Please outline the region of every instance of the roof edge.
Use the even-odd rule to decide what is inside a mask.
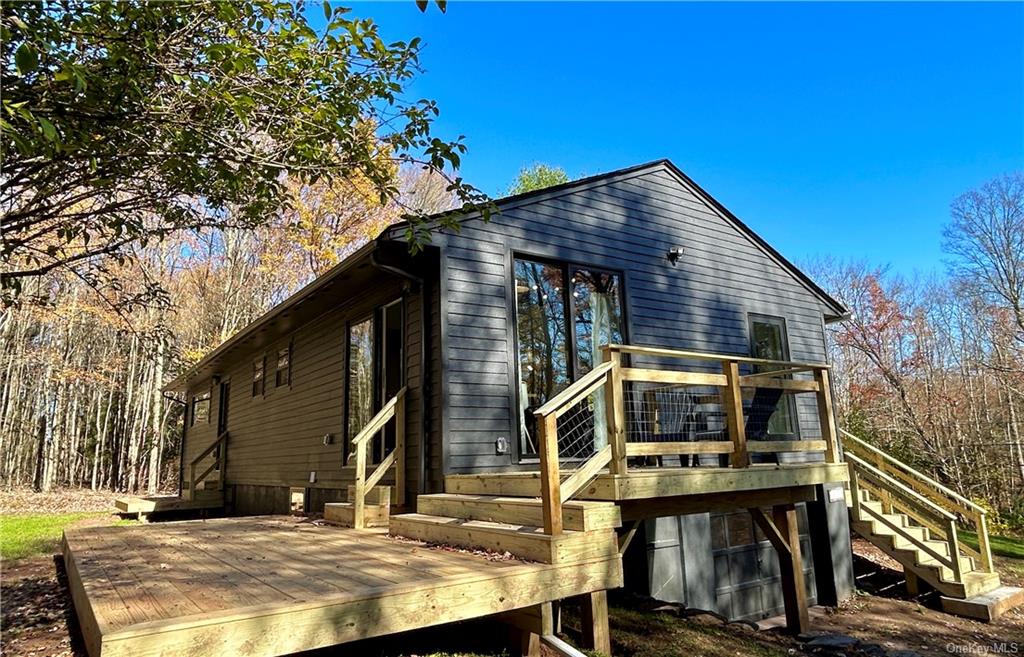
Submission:
[[[379,237],[368,242],[323,274],[315,278],[286,299],[246,325],[191,366],[177,375],[174,379],[162,386],[161,392],[172,392],[184,390],[187,383],[197,372],[212,361],[248,338],[264,325],[297,305],[314,293],[318,291],[377,249],[382,233]]]

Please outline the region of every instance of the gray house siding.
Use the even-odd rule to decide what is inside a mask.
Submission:
[[[421,436],[421,396],[423,392],[420,355],[423,344],[419,293],[398,277],[380,273],[372,285],[345,296],[345,301],[274,341],[255,347],[240,346],[217,374],[231,383],[228,428],[229,435],[225,481],[232,514],[288,513],[290,487],[306,489],[307,511],[320,512],[325,502],[347,499],[346,486],[354,481],[354,466],[344,463],[344,450],[348,439],[345,428],[346,334],[347,323],[364,319],[380,305],[402,298],[405,317],[404,361],[407,392],[406,444],[407,490],[411,497],[419,490],[419,456]],[[427,412],[432,415],[427,449],[426,486],[437,488],[441,479],[440,425],[433,417],[439,416],[440,344],[434,339],[429,346],[431,379]],[[189,385],[188,395],[212,391],[209,421],[186,427],[182,462],[188,463],[215,439],[220,388],[204,378]],[[275,355],[278,349],[292,344],[291,385],[275,386]],[[252,362],[266,354],[265,394],[252,396]],[[437,285],[431,285],[430,320],[437,324]],[[325,433],[334,436],[330,444],[324,445]]]
[[[660,167],[602,180],[588,187],[505,207],[487,223],[477,220],[466,222],[459,234],[441,236],[443,301],[441,311],[446,333],[446,471],[456,473],[517,468],[517,374],[512,254],[550,258],[619,271],[624,274],[628,341],[635,344],[740,354],[749,354],[748,317],[750,313],[784,317],[792,359],[823,362],[822,316],[832,309],[737,226],[704,201],[669,169]],[[799,405],[799,430],[805,438],[819,433],[812,399]],[[674,267],[665,256],[672,246],[682,246],[685,254]],[[496,454],[495,440],[505,436],[514,445],[509,454]]]
[[[441,275],[445,386],[444,396],[445,472],[454,473],[536,468],[535,462],[518,462],[518,368],[515,336],[514,255],[533,256],[622,272],[627,341],[632,344],[746,355],[750,353],[749,315],[781,317],[785,322],[791,359],[820,362],[826,359],[823,318],[837,311],[754,238],[666,166],[655,166],[506,205],[488,222],[468,220],[458,234],[441,236],[434,242],[442,247]],[[696,515],[647,521],[646,587],[654,596],[713,610],[733,618],[760,618],[781,610],[777,560],[771,548],[760,541],[712,546],[711,526],[724,522],[724,516]],[[849,577],[840,569],[833,582],[832,563],[844,559],[841,540],[813,551],[804,525],[804,561],[811,601],[815,600],[818,583],[849,591]],[[804,439],[821,435],[813,399],[798,399],[798,431]],[[831,512],[814,516],[831,518],[825,532],[846,535],[845,516]],[[684,248],[683,256],[673,267],[666,253],[676,245]],[[497,454],[496,440],[507,437],[512,448],[508,454]],[[821,563],[817,579],[811,564]]]

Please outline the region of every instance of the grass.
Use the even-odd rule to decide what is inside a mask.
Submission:
[[[1015,559],[1024,560],[1024,540],[1003,536],[989,535],[989,541],[992,553],[1001,556]],[[956,532],[962,539],[966,543],[975,549],[978,549],[978,543],[977,534],[966,531]]]
[[[49,554],[56,551],[64,528],[73,523],[86,518],[110,515],[103,512],[81,512],[55,515],[49,514],[9,515],[0,516],[0,555],[6,561],[15,561],[30,557]]]

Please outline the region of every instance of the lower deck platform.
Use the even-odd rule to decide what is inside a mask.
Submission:
[[[63,550],[73,600],[90,657],[170,655],[280,655],[424,627],[484,616],[623,585],[620,556],[553,565],[511,560],[495,560],[473,553],[442,550],[420,542],[389,537],[384,530],[353,530],[284,517],[249,517],[117,527],[82,528],[65,531]]]

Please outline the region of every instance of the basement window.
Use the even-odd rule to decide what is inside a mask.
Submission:
[[[192,401],[191,426],[199,422],[209,422],[210,405],[211,395],[209,391],[201,395],[193,396]]]

